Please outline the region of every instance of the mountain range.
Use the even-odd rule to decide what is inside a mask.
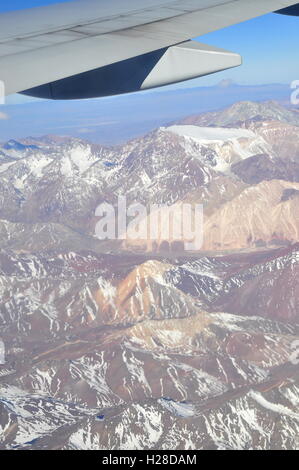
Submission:
[[[0,147],[0,336],[5,346],[5,364],[0,365],[0,449],[298,449],[299,415],[298,357],[299,331],[299,113],[274,102],[239,102],[226,109],[185,118],[116,147],[106,147],[79,139],[49,135],[5,142]],[[116,207],[120,195],[126,195],[128,203],[176,205],[185,203],[202,204],[204,211],[204,240],[201,250],[189,251],[158,234],[156,240],[100,240],[95,237],[96,209],[103,202]]]

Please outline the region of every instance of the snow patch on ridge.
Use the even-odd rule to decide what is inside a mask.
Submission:
[[[224,128],[202,127],[195,126],[189,125],[176,125],[166,128],[162,128],[162,130],[174,133],[184,137],[190,137],[197,140],[201,141],[201,143],[219,142],[243,138],[247,138],[249,139],[256,138],[256,135],[252,131],[244,129],[232,128]]]

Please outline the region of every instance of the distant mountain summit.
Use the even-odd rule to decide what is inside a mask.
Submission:
[[[220,81],[217,85],[217,87],[222,88],[227,88],[235,86],[239,86],[231,79],[224,79]]]
[[[299,115],[297,110],[288,109],[275,101],[259,102],[242,101],[236,103],[231,106],[219,111],[211,112],[188,117],[178,122],[180,124],[194,125],[198,126],[229,127],[239,127],[243,124],[249,121],[255,121],[259,122],[264,121],[279,121],[297,126],[299,126]]]

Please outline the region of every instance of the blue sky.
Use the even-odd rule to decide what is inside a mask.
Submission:
[[[63,3],[62,1],[56,0],[6,0],[0,6],[0,11],[9,11],[13,10],[20,9],[35,7],[41,6],[58,3]],[[72,1],[70,0],[62,0],[65,1]]]
[[[242,84],[281,83],[288,83],[299,78],[298,53],[299,27],[299,18],[271,14],[213,33],[200,37],[199,40],[207,43],[240,53],[243,57],[244,62],[243,66],[237,69],[194,81],[193,85],[212,85],[224,78],[231,78],[235,81]],[[1,2],[0,12],[57,3],[61,3],[57,0],[11,0]]]
[[[229,50],[240,53],[244,61],[243,66],[232,71],[221,73],[222,76],[229,74],[236,82],[250,84],[265,83],[289,83],[299,78],[298,42],[299,38],[299,18],[275,14],[270,14],[225,29],[217,32],[202,36],[200,40],[209,44],[222,47]],[[206,79],[201,80],[202,85],[211,81]],[[220,75],[215,79],[219,79]]]

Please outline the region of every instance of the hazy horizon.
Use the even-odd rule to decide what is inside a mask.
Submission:
[[[200,87],[194,88],[185,83],[185,88],[166,87],[156,90],[90,100],[67,101],[29,100],[19,103],[9,100],[10,104],[2,105],[0,109],[2,118],[0,122],[0,141],[4,142],[11,139],[22,139],[30,136],[37,137],[49,134],[63,135],[86,139],[96,143],[107,145],[119,144],[148,132],[156,128],[190,115],[219,110],[239,101],[265,101],[274,100],[286,105],[291,105],[290,101],[291,91],[290,86],[282,84],[256,85],[248,86],[233,83],[227,78],[229,86],[225,86],[223,81],[219,82],[218,86]]]

